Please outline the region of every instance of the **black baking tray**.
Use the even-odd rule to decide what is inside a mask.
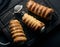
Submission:
[[[16,1],[18,0],[14,1],[16,0],[11,0],[10,4],[6,10],[4,11],[2,11],[4,12],[0,14],[0,31],[4,33],[2,34],[6,34],[5,35],[9,41],[10,42],[12,43],[8,46],[14,45],[13,44],[12,39],[10,33],[9,26],[8,28],[9,24],[9,21],[14,18],[14,17],[20,21],[22,25],[26,35],[28,39],[26,43],[25,41],[24,47],[27,46],[25,47],[29,47],[34,44],[37,40],[41,39],[41,36],[39,35],[44,34],[48,34],[50,32],[56,27],[60,24],[60,16],[58,15],[60,15],[59,11],[60,13],[59,8],[60,7],[57,7],[59,3],[57,3],[59,1],[55,0],[50,1],[52,0],[34,0],[37,2],[48,7],[50,7],[54,9],[55,11],[52,15],[53,17],[51,21],[47,21],[42,19],[43,18],[40,18],[34,14],[27,10],[26,6],[26,2],[29,0],[23,0],[20,2],[19,3],[20,0]],[[46,25],[46,27],[43,33],[40,33],[40,31],[36,31],[36,32],[27,27],[23,22],[22,23],[21,17],[22,16],[18,15],[15,16],[11,14],[14,12],[14,10],[13,10],[15,5],[17,5],[18,4],[23,5],[24,8],[21,10],[24,11],[33,16],[39,20],[44,22]],[[11,12],[12,12],[12,13],[8,13]],[[53,3],[54,1],[55,3]],[[56,3],[56,5],[54,4]],[[16,47],[15,45],[14,47]],[[13,5],[12,6],[12,4],[13,4]],[[6,41],[7,41],[7,40],[6,39]]]

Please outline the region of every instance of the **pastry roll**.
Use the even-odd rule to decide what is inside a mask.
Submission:
[[[26,12],[22,18],[22,21],[26,24],[28,24],[26,25],[36,31],[37,30],[38,30],[45,26],[46,25],[42,22],[38,20],[32,16],[31,16],[28,14]]]
[[[47,20],[50,20],[47,18],[51,16],[50,15],[48,15],[54,12],[55,11],[51,8],[49,8],[40,4],[37,3],[32,0],[29,0],[26,5],[27,9],[33,13]]]
[[[10,29],[12,37],[14,42],[25,42],[27,40],[26,35],[25,35],[22,27],[19,21],[15,19],[16,20],[11,20],[9,24]]]

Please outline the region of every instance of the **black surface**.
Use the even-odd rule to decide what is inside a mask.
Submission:
[[[11,46],[12,44],[12,40],[8,26],[10,26],[8,24],[10,20],[14,18],[15,17],[19,20],[20,20],[21,23],[24,29],[26,35],[28,39],[26,43],[25,42],[24,47],[28,47],[36,45],[42,47],[53,47],[51,46],[56,47],[60,46],[59,44],[60,40],[59,35],[60,37],[60,31],[59,33],[60,29],[59,31],[60,25],[59,26],[60,23],[60,15],[59,17],[60,13],[59,7],[60,9],[59,5],[59,3],[60,5],[59,0],[34,0],[37,2],[41,4],[45,5],[49,7],[52,7],[55,11],[55,13],[51,15],[53,15],[53,17],[52,21],[48,22],[50,23],[47,22],[46,29],[45,33],[41,34],[38,32],[38,34],[36,33],[35,35],[34,31],[33,31],[30,29],[22,22],[21,17],[20,15],[14,16],[10,13],[9,14],[9,10],[11,12],[13,12],[13,7],[17,4],[23,4],[24,6],[23,10],[32,15],[34,15],[35,18],[36,16],[27,10],[25,5],[27,1],[28,0],[11,0],[8,5],[7,8],[8,9],[6,9],[1,13],[0,14],[0,33],[1,31],[4,35],[2,36],[5,37],[4,39],[1,37],[2,39],[0,40],[5,41],[9,40],[11,43],[11,44],[6,46],[6,47]],[[36,18],[40,20],[42,20],[38,18],[38,17]],[[14,46],[14,44],[13,47],[17,47],[18,46]],[[5,46],[1,46],[1,47],[5,47]],[[6,38],[7,36],[7,39],[5,39]],[[5,0],[5,1],[6,1],[7,0]],[[53,2],[54,2],[54,3],[53,4]],[[1,4],[1,3],[0,2],[0,4]],[[5,5],[5,7],[6,7],[6,6]],[[46,23],[45,22],[45,24],[46,24]],[[56,29],[56,30],[55,31],[55,29]],[[56,33],[56,31],[57,31],[57,32]],[[49,32],[50,32],[50,33],[49,34]],[[1,33],[1,35],[2,35],[2,34]],[[58,44],[57,45],[57,43],[58,43]]]
[[[0,0],[0,12],[1,14],[3,10],[4,12],[4,10],[8,5],[10,1],[11,0]]]

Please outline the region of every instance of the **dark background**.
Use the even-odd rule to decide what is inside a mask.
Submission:
[[[60,18],[59,17],[60,17],[60,0],[36,0],[36,2],[40,3],[49,7],[52,7],[55,10],[55,13],[58,13],[56,14],[58,16],[58,20],[57,19],[55,23],[56,23],[56,25],[52,25],[52,26],[47,28],[47,31],[45,33],[39,34],[39,35],[35,34],[36,37],[36,35],[39,37],[37,39],[35,39],[34,35],[32,35],[33,33],[32,34],[28,32],[30,35],[29,35],[26,32],[28,39],[32,39],[33,41],[28,44],[27,44],[28,46],[24,45],[23,47],[31,47],[31,46],[37,46],[37,47],[60,47]],[[5,43],[10,41],[10,37],[8,37],[8,36],[11,36],[9,34],[8,24],[9,22],[14,16],[12,16],[12,14],[9,14],[9,10],[10,12],[13,12],[13,8],[15,5],[17,5],[17,4],[23,4],[24,5],[27,2],[27,0],[12,0],[10,1],[10,0],[2,0],[5,1],[8,4],[4,6],[0,4],[1,7],[0,8],[0,41]],[[0,47],[9,47],[10,45],[7,45],[7,46],[2,46],[1,44]],[[22,10],[28,11],[26,10],[25,6],[24,7],[25,9]],[[16,46],[13,46],[11,45],[12,47],[16,47]],[[27,31],[27,29],[23,29]],[[23,25],[24,27],[27,28]],[[35,41],[33,39],[35,39]],[[30,41],[30,40],[27,40]],[[20,20],[20,19],[18,18]],[[54,27],[52,28],[52,27]],[[30,31],[28,30],[28,31]],[[7,35],[5,36],[5,35]],[[1,2],[1,1],[0,2]],[[3,6],[3,7],[2,6]],[[2,8],[1,8],[2,7]],[[30,36],[31,35],[31,36]],[[7,36],[7,37],[6,36]],[[31,37],[32,36],[32,37]],[[7,38],[8,37],[8,38]],[[30,38],[29,38],[30,37]],[[30,45],[30,46],[29,46]]]

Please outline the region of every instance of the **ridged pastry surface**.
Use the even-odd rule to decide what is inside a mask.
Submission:
[[[48,19],[48,15],[53,12],[55,11],[51,8],[49,8],[43,5],[39,4],[32,0],[29,0],[26,5],[27,9],[33,13],[45,19]]]
[[[19,21],[15,19],[16,20],[11,20],[9,24],[10,29],[12,37],[14,42],[25,42],[27,39],[25,35],[22,27]]]
[[[32,16],[26,13],[25,13],[23,17],[22,16],[22,21],[26,24],[28,24],[26,25],[34,30],[37,30],[42,28],[42,27],[46,25],[42,22],[38,20]]]

